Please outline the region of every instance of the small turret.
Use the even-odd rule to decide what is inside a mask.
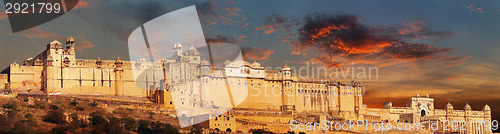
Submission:
[[[453,107],[449,102],[446,106],[446,110],[453,110]]]
[[[489,105],[485,105],[483,109],[484,114],[485,118],[485,120],[491,120],[491,107],[490,109]]]
[[[67,39],[66,44],[73,44],[75,41],[73,37],[71,36]]]
[[[176,43],[174,46],[174,50],[175,48],[174,52],[174,56],[182,56],[182,45],[180,43]]]
[[[252,68],[260,68],[261,66],[261,64],[255,61],[252,63]]]
[[[117,59],[115,61],[116,68],[122,68],[123,63],[120,57],[117,57]]]
[[[388,109],[392,108],[392,102],[385,102],[383,106],[385,108],[383,109]]]
[[[209,64],[210,63],[206,60],[204,58],[201,62],[201,65],[204,66],[208,66]]]
[[[285,70],[290,71],[291,69],[286,63],[282,68],[282,70]]]
[[[445,108],[447,116],[449,116],[453,115],[453,107],[449,102],[446,106],[446,108]]]
[[[483,109],[483,111],[491,111],[491,107],[490,109],[489,105],[486,104]]]
[[[464,107],[464,110],[471,110],[471,106],[467,103]]]
[[[96,61],[96,64],[99,69],[102,65],[102,62],[99,56]]]
[[[282,68],[282,76],[283,80],[289,80],[293,79],[291,77],[291,68],[287,65],[285,64]]]
[[[191,47],[187,50],[190,51],[197,51],[196,48],[195,49],[193,45],[191,45]]]

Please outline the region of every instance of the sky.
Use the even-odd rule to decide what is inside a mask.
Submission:
[[[474,110],[482,110],[486,103],[492,108],[494,118],[500,116],[500,85],[499,78],[500,60],[497,55],[500,51],[499,39],[500,23],[500,0],[477,0],[473,1],[437,0],[401,1],[397,0],[377,1],[368,0],[336,1],[309,0],[305,1],[288,0],[258,1],[221,1],[186,0],[178,1],[150,0],[139,1],[135,0],[106,1],[102,0],[81,0],[74,9],[51,21],[30,29],[15,33],[10,30],[10,25],[2,4],[0,18],[0,67],[5,67],[14,62],[21,62],[42,52],[48,43],[54,40],[64,41],[68,36],[74,36],[76,41],[77,59],[115,59],[119,57],[125,60],[137,60],[129,58],[127,43],[130,33],[142,24],[166,13],[192,5],[196,6],[206,40],[210,43],[230,43],[238,45],[242,50],[244,58],[250,62],[257,61],[266,67],[280,67],[286,64],[292,67],[328,68],[327,72],[349,73],[346,69],[377,67],[379,77],[365,78],[356,77],[334,78],[342,81],[361,81],[365,87],[364,103],[371,107],[380,108],[384,102],[392,101],[395,106],[404,106],[411,96],[427,94],[435,99],[435,108],[443,108],[449,102],[457,109],[461,109],[468,102]],[[323,75],[305,75],[308,77],[321,78],[328,77]]]

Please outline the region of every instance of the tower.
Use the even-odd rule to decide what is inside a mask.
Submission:
[[[465,121],[466,123],[471,121],[472,119],[471,120],[472,116],[472,111],[471,106],[467,103],[464,107],[463,111],[464,110]],[[466,127],[467,134],[468,133],[472,132],[470,131],[473,130],[472,127],[469,126],[471,125],[466,125],[467,129]]]
[[[364,88],[361,84],[360,82],[354,82],[353,80],[352,84],[354,91],[355,107],[355,113],[356,111],[358,115],[358,119],[363,119],[362,115],[364,114],[363,103],[363,99],[362,97],[364,93]],[[392,107],[392,102],[391,105]]]
[[[66,43],[67,47],[65,48],[68,50],[69,54],[74,55],[75,55],[75,44],[76,46],[74,38],[71,36],[67,39]]]
[[[282,88],[281,92],[282,98],[282,105],[281,107],[282,111],[294,111],[295,109],[293,104],[291,101],[293,97],[291,97],[291,95],[294,90],[293,86],[295,85],[292,83],[291,74],[291,68],[285,64],[282,68],[281,72],[282,74]]]
[[[484,118],[484,120],[488,122],[491,122],[491,107],[490,109],[489,105],[486,104],[483,109],[484,115],[485,120]]]
[[[285,80],[291,80],[291,68],[285,64],[282,68],[281,73],[282,71],[282,79]]]
[[[177,59],[180,57],[182,57],[182,45],[179,43],[178,43],[174,45],[174,57],[177,57]]]
[[[204,77],[202,76],[207,76],[211,74],[210,65],[208,61],[204,59],[203,59],[200,64],[201,72],[201,76]]]
[[[173,100],[170,88],[167,81],[167,71],[165,65],[166,64],[165,61],[162,61],[162,64],[163,80],[161,84],[165,87],[161,90],[157,91],[159,96],[157,102],[160,102],[160,104],[164,104],[165,108],[168,109],[173,109],[176,107],[173,104]]]
[[[123,95],[123,81],[122,77],[123,69],[123,63],[120,57],[118,57],[115,62],[115,67],[114,71],[115,75],[115,96],[118,96]]]
[[[442,124],[445,125],[452,125],[451,123],[453,120],[453,106],[449,103],[448,103],[445,108],[446,114],[446,120],[450,122],[442,122],[447,124]],[[444,132],[447,133],[450,131],[448,130],[446,131]],[[451,124],[448,124],[449,123]]]
[[[44,80],[42,80],[42,90],[46,93],[55,93],[60,91],[63,86],[63,69],[61,68],[63,61],[63,52],[62,45],[59,41],[55,40],[54,40],[47,45],[46,54],[47,57],[46,64],[44,67],[45,68],[43,73],[42,73]]]
[[[51,57],[53,59],[52,66],[57,67],[61,66],[63,61],[63,52],[62,45],[59,41],[55,40],[53,41],[47,45],[47,57]]]
[[[75,45],[75,41],[73,37],[69,37],[66,42],[67,47],[63,50],[63,54],[62,58],[63,62],[63,66],[68,67],[75,63],[76,62]]]
[[[97,68],[101,68],[102,66],[102,62],[99,56],[96,61]]]
[[[190,63],[195,64],[200,64],[200,54],[197,50],[192,44],[191,46],[186,53],[186,57],[187,57]]]

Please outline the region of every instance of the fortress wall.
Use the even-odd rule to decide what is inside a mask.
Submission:
[[[19,88],[24,87],[27,89],[40,89],[41,87],[41,79],[42,81],[41,75],[43,68],[42,66],[21,66],[17,64],[12,64],[10,67],[10,79],[11,89],[21,89]]]
[[[332,92],[331,93],[329,89],[328,91],[328,86],[323,86],[326,84],[310,83],[297,83],[297,85],[294,90],[295,90],[294,94],[295,106],[297,111],[323,111],[334,110],[336,105],[336,96],[334,93],[335,87],[331,88]]]
[[[5,88],[6,84],[7,82],[8,84],[8,74],[0,74],[0,89],[5,89],[6,87]]]
[[[100,68],[90,67],[82,65],[83,66],[66,67],[62,68],[56,67],[48,67],[47,85],[48,93],[79,94],[87,94],[110,95],[115,95],[116,83],[116,76],[113,68]],[[122,78],[121,84],[126,88],[119,89],[121,94],[119,95],[130,96],[146,96],[146,91],[143,89],[138,87],[135,82],[132,71],[126,69],[122,74],[121,78]]]
[[[264,109],[268,109],[279,110],[282,104],[282,98],[281,94],[282,84],[280,81],[266,81],[262,79],[248,79],[251,80],[247,85],[248,85],[248,95],[246,98],[243,102],[238,108],[243,108]],[[234,84],[238,84],[236,79],[230,81],[234,82]],[[259,89],[259,85],[260,83],[260,87]],[[253,87],[252,85],[253,82]]]
[[[340,111],[347,111],[352,112],[354,111],[355,101],[352,100],[356,99],[354,97],[355,95],[353,90],[351,86],[340,86],[339,93],[339,101]]]
[[[225,79],[217,77],[213,78],[208,78],[208,82],[206,82],[201,85],[202,87],[202,96],[203,101],[216,106],[228,107],[232,107],[231,100],[230,102],[229,96],[226,85],[225,84]]]

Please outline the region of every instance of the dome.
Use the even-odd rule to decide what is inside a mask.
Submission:
[[[174,50],[176,48],[182,48],[182,45],[180,43],[176,43],[174,46]]]
[[[453,106],[449,103],[446,105],[446,109],[453,109]]]
[[[201,65],[209,65],[209,62],[207,60],[203,59],[201,62]]]
[[[467,103],[464,107],[464,110],[471,110],[471,106]]]
[[[251,67],[251,64],[249,62],[245,61],[243,61],[244,66]]]
[[[282,68],[282,70],[291,70],[289,66],[285,64]]]
[[[490,105],[485,105],[483,109],[485,111],[490,111],[492,109],[488,106]]]
[[[224,62],[225,67],[226,66],[232,63],[231,61],[227,60]]]
[[[196,51],[196,47],[195,49],[193,45],[191,45],[191,48],[190,46],[189,50],[193,50]]]
[[[61,44],[59,41],[55,40],[50,43],[51,45],[54,44],[54,45],[57,44]]]
[[[252,68],[257,68],[261,67],[260,63],[259,63],[255,61],[252,63]]]
[[[119,62],[121,62],[122,61],[120,57],[117,57],[116,61]]]
[[[71,35],[67,40],[66,44],[67,43],[70,43],[75,41],[73,37]]]

